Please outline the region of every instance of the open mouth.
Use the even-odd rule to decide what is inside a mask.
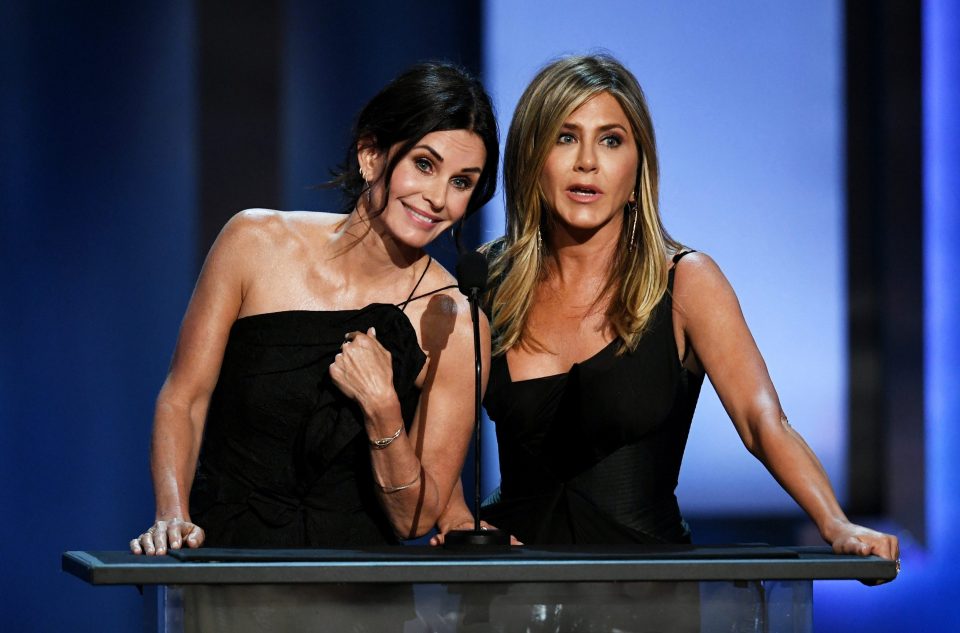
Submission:
[[[572,198],[586,201],[593,200],[599,197],[603,192],[597,188],[587,185],[575,185],[567,188],[567,194]]]

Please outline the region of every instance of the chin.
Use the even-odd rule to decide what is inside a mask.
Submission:
[[[448,227],[444,226],[428,231],[417,229],[402,231],[390,231],[391,235],[396,242],[410,248],[423,249],[435,240],[440,238],[442,234]]]
[[[599,214],[591,213],[587,214],[583,213],[577,213],[558,217],[560,222],[571,229],[579,231],[595,231],[600,229],[609,224],[612,218],[608,216],[599,217]]]

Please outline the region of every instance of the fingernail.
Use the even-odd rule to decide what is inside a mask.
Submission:
[[[371,327],[369,331],[369,332],[371,336],[376,336],[376,331],[375,327]]]

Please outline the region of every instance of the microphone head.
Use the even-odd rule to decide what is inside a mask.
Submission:
[[[461,254],[456,265],[456,274],[459,289],[464,295],[471,296],[471,291],[481,292],[485,290],[487,285],[488,264],[485,256],[476,251],[470,250]]]

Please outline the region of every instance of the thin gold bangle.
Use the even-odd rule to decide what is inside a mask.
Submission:
[[[377,484],[381,489],[384,494],[390,494],[410,488],[419,482],[421,478],[422,466],[418,470],[415,478],[408,483],[396,486],[385,486],[381,484]]]
[[[377,439],[369,439],[371,447],[376,450],[381,450],[387,447],[395,440],[396,440],[404,429],[404,426],[401,422],[401,425],[393,435]]]

